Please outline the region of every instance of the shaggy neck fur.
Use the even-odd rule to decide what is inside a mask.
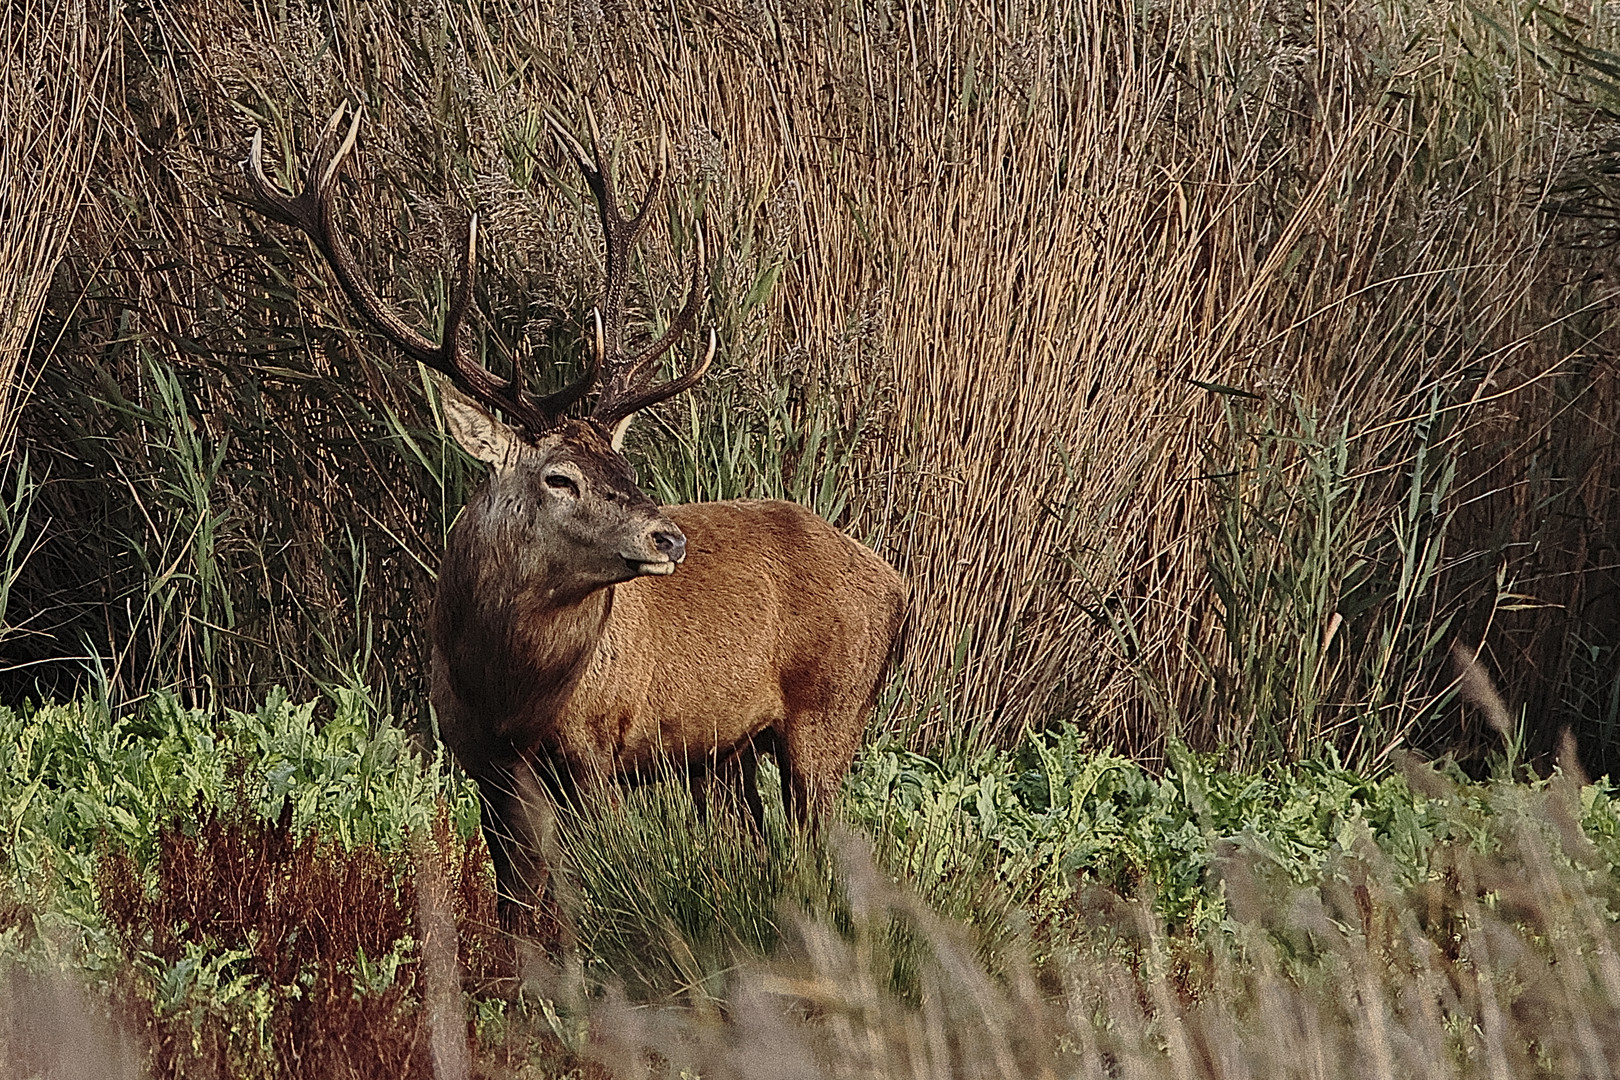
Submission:
[[[501,493],[487,488],[469,507],[452,532],[441,569],[434,618],[435,639],[447,662],[455,695],[477,712],[492,719],[498,729],[543,728],[566,704],[595,651],[611,610],[613,586],[580,581],[562,567],[552,551],[554,539],[523,523],[522,507],[507,506]]]

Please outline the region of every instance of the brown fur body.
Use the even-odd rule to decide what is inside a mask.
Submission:
[[[519,800],[531,775],[553,788],[599,777],[645,774],[661,759],[700,768],[733,761],[742,769],[743,794],[757,817],[762,810],[751,780],[755,741],[776,751],[783,771],[785,802],[799,819],[826,814],[858,748],[863,728],[906,610],[904,580],[884,561],[804,508],[781,501],[740,501],[672,506],[661,511],[687,537],[686,557],[675,574],[635,577],[578,595],[550,593],[543,562],[516,574],[523,561],[468,517],[454,531],[441,573],[433,621],[433,698],[443,738],[485,794],[486,830],[503,882],[534,876],[511,865],[531,858]]]

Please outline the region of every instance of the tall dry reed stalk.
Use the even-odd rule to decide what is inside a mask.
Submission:
[[[1169,934],[1145,903],[1094,894],[1070,917],[1084,944],[1052,959],[1039,974],[1010,949],[1000,978],[988,975],[971,942],[876,870],[857,845],[847,844],[841,860],[849,880],[849,929],[839,932],[830,920],[803,918],[785,954],[734,970],[725,1024],[695,1008],[634,1006],[614,992],[591,1007],[580,1050],[621,1078],[657,1075],[650,1062],[715,1078],[815,1077],[1154,1078],[1185,1080],[1399,1078],[1607,1077],[1620,1065],[1620,944],[1607,914],[1614,890],[1590,844],[1566,832],[1569,848],[1555,840],[1574,804],[1558,805],[1578,790],[1568,786],[1535,796],[1515,791],[1501,818],[1484,827],[1501,844],[1488,854],[1463,840],[1434,851],[1434,880],[1408,883],[1370,843],[1336,858],[1320,879],[1303,886],[1267,874],[1263,860],[1232,859],[1218,867],[1233,910],[1223,929],[1193,939]],[[908,926],[917,960],[912,994],[896,991],[884,962],[896,925]]]
[[[76,216],[88,192],[104,126],[109,122],[106,93],[113,54],[107,39],[105,20],[71,4],[9,5],[0,16],[0,36],[7,60],[0,68],[0,129],[6,133],[0,148],[0,452],[9,451],[21,408],[35,375],[23,366],[57,266],[69,249]],[[51,350],[48,342],[34,343],[33,354],[42,357]]]

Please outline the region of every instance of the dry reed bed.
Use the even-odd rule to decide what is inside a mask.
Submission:
[[[19,367],[50,288],[51,279],[70,242],[75,216],[86,195],[100,142],[110,54],[101,35],[67,13],[49,14],[31,5],[7,8],[0,16],[0,37],[9,60],[0,71],[0,129],[7,133],[0,155],[0,270],[0,452],[10,452],[16,427],[16,405],[27,396],[27,385],[17,385],[30,374]]]
[[[1149,750],[1167,729],[1201,743],[1243,744],[1268,723],[1302,729],[1268,744],[1297,750],[1327,737],[1374,755],[1398,744],[1447,686],[1430,633],[1495,648],[1553,729],[1577,638],[1607,655],[1606,546],[1594,531],[1611,507],[1611,384],[1594,358],[1610,345],[1607,275],[1573,245],[1580,235],[1537,209],[1581,121],[1544,26],[1501,12],[1364,2],[1299,10],[1184,1],[1139,11],[1099,0],[923,7],[429,5],[237,6],[190,0],[143,11],[88,7],[84,40],[113,42],[110,82],[94,113],[106,136],[31,362],[46,381],[25,430],[49,463],[47,564],[25,579],[28,603],[54,639],[32,639],[15,658],[33,662],[94,647],[122,693],[169,681],[236,698],[262,682],[356,677],[414,701],[426,582],[467,473],[438,449],[406,371],[350,325],[306,250],[239,207],[235,164],[253,127],[266,126],[273,159],[292,160],[339,101],[361,101],[368,117],[348,201],[376,279],[431,326],[447,251],[471,207],[485,224],[483,309],[495,364],[521,337],[574,358],[595,259],[573,180],[539,118],[547,110],[575,122],[593,101],[643,176],[663,130],[676,151],[675,246],[648,253],[644,273],[655,307],[674,298],[691,200],[701,197],[721,256],[712,284],[733,383],[787,387],[790,423],[828,411],[865,436],[838,475],[851,527],[901,564],[915,585],[907,716],[932,736],[971,725],[993,735],[1071,712],[1120,745]],[[1211,549],[1225,494],[1210,479],[1257,467],[1259,439],[1282,497],[1237,543],[1289,568],[1300,512],[1286,489],[1309,470],[1309,428],[1347,443],[1335,513],[1344,518],[1321,595],[1268,621],[1212,589]],[[1375,590],[1372,615],[1341,609],[1357,559],[1398,576],[1390,532],[1418,447],[1462,461],[1445,504],[1472,531],[1431,538],[1441,567],[1415,599]],[[1323,658],[1274,708],[1238,699],[1253,641],[1273,641],[1273,666],[1309,649]],[[712,433],[717,420],[701,401],[670,407],[666,423]],[[647,424],[641,449],[658,460],[660,435]]]

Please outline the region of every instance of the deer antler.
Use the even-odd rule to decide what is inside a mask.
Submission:
[[[575,158],[597,202],[605,244],[605,278],[598,318],[595,367],[599,369],[602,389],[591,416],[611,433],[613,447],[618,450],[633,414],[693,387],[709,369],[715,350],[715,336],[712,330],[705,358],[682,375],[660,385],[648,385],[655,365],[694,324],[701,301],[706,259],[701,226],[695,228],[697,249],[693,280],[684,305],[665,333],[631,358],[623,353],[625,291],[627,284],[629,252],[649,223],[649,214],[662,187],[667,149],[662,150],[659,163],[633,218],[621,213],[612,176],[612,163],[603,152],[601,136],[593,112],[587,109],[593,153],[588,156],[581,145],[553,116],[546,117],[558,138]]]
[[[560,390],[533,400],[524,391],[521,370],[510,380],[498,376],[472,358],[459,344],[458,331],[470,304],[476,257],[477,214],[469,220],[463,261],[450,300],[441,341],[437,345],[409,327],[398,314],[386,306],[358,268],[342,231],[337,226],[333,196],[334,182],[356,140],[362,114],[355,110],[341,139],[337,138],[349,106],[335,110],[309,163],[303,191],[294,197],[267,178],[262,162],[262,131],[255,130],[244,171],[257,198],[258,206],[267,216],[305,232],[332,268],[345,295],[368,324],[411,359],[444,374],[474,398],[505,413],[510,421],[535,435],[556,425],[564,411],[587,394],[596,380],[600,349],[586,373]]]

